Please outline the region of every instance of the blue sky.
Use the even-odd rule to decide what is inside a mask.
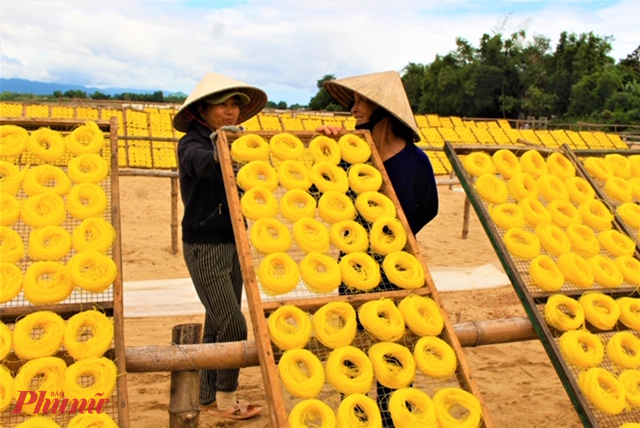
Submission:
[[[547,36],[554,47],[561,31],[578,34],[592,31],[596,36],[614,36],[612,56],[617,60],[631,53],[640,43],[640,3],[635,0],[604,1],[576,0],[537,1],[425,0],[222,0],[196,1],[168,0],[2,0],[0,7],[0,75],[46,82],[69,83],[101,88],[112,87],[190,92],[206,72],[213,71],[257,86],[265,90],[271,101],[304,104],[317,92],[317,81],[327,74],[343,77],[380,71],[401,70],[410,62],[428,64],[438,55],[444,55],[454,50],[456,37],[462,37],[476,47],[483,33],[501,32],[506,35],[524,29],[530,39],[535,35]]]

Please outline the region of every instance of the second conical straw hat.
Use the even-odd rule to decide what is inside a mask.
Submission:
[[[381,72],[328,81],[324,81],[324,87],[332,98],[336,100],[341,106],[347,109],[354,100],[354,92],[370,100],[386,110],[412,130],[414,135],[414,141],[420,140],[418,127],[399,73],[395,71]]]

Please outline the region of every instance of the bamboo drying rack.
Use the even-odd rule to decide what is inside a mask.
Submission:
[[[539,147],[470,145],[460,146],[445,142],[445,151],[458,178],[497,254],[528,316],[536,333],[549,357],[580,419],[585,427],[616,428],[624,423],[640,420],[640,409],[635,408],[631,411],[615,415],[609,415],[593,406],[579,388],[578,383],[579,370],[566,361],[558,345],[558,339],[562,333],[546,323],[544,313],[546,301],[554,293],[546,292],[534,285],[528,272],[528,262],[516,258],[511,255],[503,241],[504,231],[494,223],[489,212],[489,204],[481,198],[474,186],[475,180],[464,168],[462,158],[474,152],[484,152],[490,155],[501,149],[511,150],[518,157],[526,151],[537,150],[545,158],[555,151]],[[590,290],[603,292],[615,298],[625,296],[638,297],[637,287],[626,282],[621,287],[614,289],[606,289],[596,286]],[[597,190],[596,185],[581,165],[575,164],[577,158],[565,144],[562,152],[574,164],[576,175],[585,179]],[[606,342],[614,332],[628,328],[619,322],[611,331],[601,331],[587,323],[587,328]],[[572,284],[565,283],[558,292],[576,300],[585,291]],[[606,358],[600,366],[610,370],[613,364]],[[623,233],[621,222],[616,218],[612,226]],[[637,249],[634,257],[639,258]]]
[[[444,327],[441,338],[451,345],[458,359],[458,366],[454,379],[450,379],[448,386],[452,383],[477,397],[481,403],[483,416],[482,427],[493,427],[489,413],[482,399],[450,320],[443,309],[439,295],[413,235],[408,232],[406,251],[416,256],[425,271],[426,286],[414,291],[405,290],[346,295],[320,295],[297,298],[273,299],[261,295],[254,263],[256,257],[260,257],[249,241],[247,224],[240,207],[240,196],[236,180],[239,165],[231,159],[230,146],[240,135],[220,132],[217,142],[217,146],[242,272],[261,370],[269,406],[272,426],[288,427],[288,410],[284,398],[288,393],[281,387],[276,368],[280,350],[271,343],[266,321],[269,314],[284,304],[293,304],[303,310],[311,313],[323,305],[331,301],[345,301],[356,307],[368,301],[385,297],[398,301],[412,292],[421,295],[430,296],[440,307],[444,321]],[[357,131],[352,133],[365,139],[371,149],[372,154],[369,162],[382,174],[383,182],[380,192],[386,195],[395,203],[399,219],[406,230],[411,231],[368,131]],[[300,139],[306,147],[317,133],[307,131],[291,132]],[[278,132],[251,132],[262,137],[267,141]]]
[[[112,249],[109,253],[117,267],[117,276],[112,285],[103,293],[92,293],[73,291],[70,297],[59,304],[33,305],[24,298],[22,291],[16,298],[0,305],[0,321],[11,326],[23,316],[39,311],[52,311],[66,319],[84,310],[96,308],[112,319],[114,324],[114,342],[104,356],[115,361],[118,372],[115,391],[106,407],[106,412],[123,428],[129,428],[129,416],[125,353],[122,269],[121,234],[119,196],[119,183],[117,146],[117,120],[114,116],[110,121],[96,121],[99,129],[105,133],[105,145],[101,153],[109,165],[108,177],[100,183],[107,196],[107,209],[104,215],[105,219],[110,221],[116,231],[116,237]],[[79,120],[14,118],[8,119],[0,118],[0,125],[13,125],[20,126],[31,132],[41,127],[47,127],[60,132],[64,135],[85,122]],[[16,402],[14,400],[8,409],[0,414],[0,424],[8,428],[16,425],[24,420],[24,416],[10,414]],[[3,363],[14,372],[23,364],[14,353],[10,353]],[[28,239],[28,227],[19,220],[14,227],[25,243]],[[80,222],[68,216],[62,226],[70,232]],[[62,348],[56,355],[70,364],[74,361]],[[25,168],[30,160],[22,154],[15,163]],[[23,273],[31,261],[26,255],[19,264]],[[18,200],[25,197],[22,190],[17,195]],[[58,422],[65,423],[64,416],[60,416]],[[66,168],[66,163],[59,167]],[[63,260],[68,261],[69,255]]]

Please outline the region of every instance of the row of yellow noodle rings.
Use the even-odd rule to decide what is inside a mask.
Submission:
[[[318,214],[324,221],[330,224],[348,220],[353,220],[357,214],[355,206],[351,198],[349,198],[346,194],[336,191],[329,191],[322,194],[318,201]]]
[[[606,347],[606,355],[614,362],[617,367],[636,369],[640,367],[640,338],[628,331],[622,331],[614,334],[608,341]]]
[[[359,307],[358,312],[358,318],[365,330],[381,341],[386,342],[394,342],[400,339],[404,335],[405,329],[405,322],[402,314],[391,299],[385,298],[366,302]]]
[[[285,351],[278,363],[278,372],[283,385],[292,396],[299,398],[308,399],[316,397],[320,392],[325,382],[325,370],[319,358],[307,349],[294,348]]]
[[[342,282],[341,271],[339,264],[334,258],[328,255],[317,252],[309,252],[301,261],[299,265],[301,276],[308,289],[314,292],[323,294],[332,292],[336,290]]]
[[[592,367],[587,370],[581,371],[578,377],[578,386],[587,399],[598,409],[607,414],[614,415],[621,414],[627,405],[624,388],[620,381],[612,374],[605,369],[598,367]]]
[[[16,196],[20,190],[25,176],[28,171],[28,167],[25,167],[21,170],[14,164],[8,161],[0,160],[0,176],[3,178],[0,181],[0,192],[9,194],[13,196]]]
[[[267,324],[271,340],[278,348],[285,351],[291,349],[300,348],[304,348],[307,344],[311,336],[311,323],[308,313],[293,305],[283,305],[268,316]]]
[[[64,320],[57,314],[51,311],[37,311],[18,320],[15,325],[12,339],[14,351],[19,358],[29,360],[54,355],[63,344],[71,356],[77,360],[102,356],[111,345],[114,335],[113,323],[102,313],[96,310],[90,310],[77,313],[71,317],[65,325]]]
[[[260,263],[258,269],[258,277],[262,290],[267,294],[272,296],[281,295],[293,291],[300,280],[300,271],[296,262],[287,254],[283,252],[274,252],[265,256]]]

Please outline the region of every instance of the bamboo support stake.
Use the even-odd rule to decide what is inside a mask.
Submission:
[[[470,202],[467,196],[465,196],[463,211],[463,220],[462,239],[467,239],[469,230],[470,207]]]
[[[171,177],[171,251],[174,256],[178,253],[178,213],[179,185],[177,177]]]
[[[199,423],[199,375],[197,369],[192,366],[187,369],[180,371],[172,371],[171,376],[169,411],[170,418],[169,423],[170,428],[197,428]],[[174,326],[172,332],[172,344],[177,345],[200,343],[202,328],[201,324],[194,323]]]

